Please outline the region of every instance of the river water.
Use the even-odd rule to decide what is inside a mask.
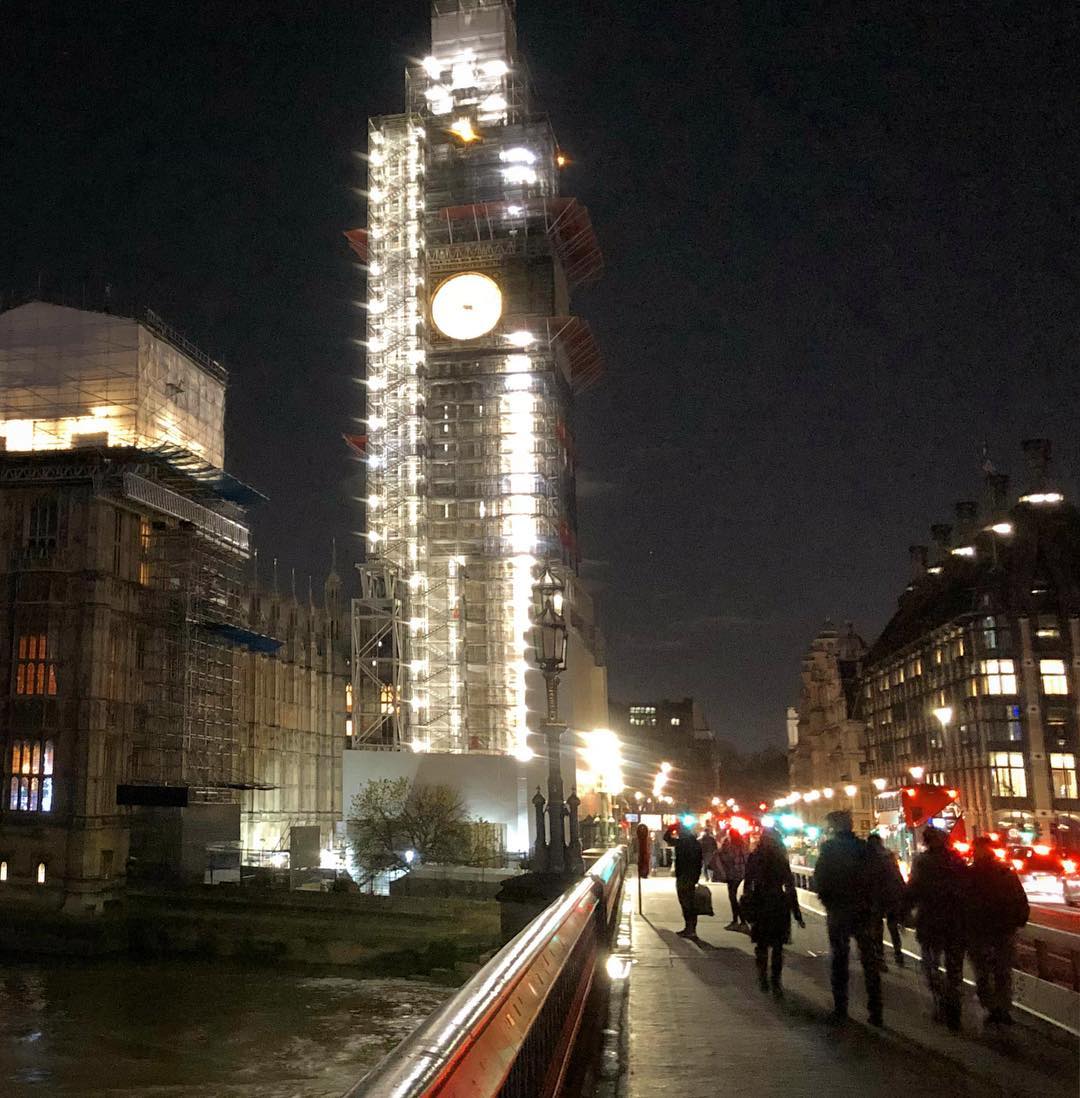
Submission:
[[[138,962],[113,959],[82,963],[0,963],[0,1093],[6,1098],[77,1096],[84,1098],[195,1098],[336,1098],[449,995],[448,988],[399,979],[378,980],[237,967],[206,962]]]

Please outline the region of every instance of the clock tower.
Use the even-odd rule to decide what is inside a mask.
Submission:
[[[431,53],[407,67],[404,113],[372,119],[368,132],[368,228],[347,234],[367,267],[366,434],[361,444],[367,465],[366,556],[354,625],[354,745],[408,748],[418,752],[498,754],[528,760],[537,744],[544,698],[530,650],[533,587],[546,564],[566,583],[571,648],[564,689],[566,718],[579,729],[606,723],[606,685],[589,598],[579,582],[573,402],[601,376],[600,356],[588,327],[571,309],[572,292],[600,276],[602,258],[586,209],[561,191],[566,158],[545,115],[537,111],[517,44],[512,0],[434,0]]]

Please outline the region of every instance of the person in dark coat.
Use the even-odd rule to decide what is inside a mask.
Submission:
[[[867,840],[874,873],[877,879],[874,891],[879,900],[878,910],[874,910],[872,927],[876,951],[882,971],[888,971],[884,955],[884,925],[887,924],[890,933],[896,964],[902,968],[905,962],[902,947],[900,919],[905,883],[900,871],[896,854],[887,848],[879,834],[874,831]]]
[[[934,1000],[934,1019],[945,1023],[954,1032],[960,1030],[962,1006],[962,977],[965,946],[968,870],[959,856],[949,848],[945,831],[927,825],[921,837],[925,850],[914,858],[903,902],[905,920],[914,909],[916,936],[921,946],[923,970]],[[939,971],[944,964],[944,975]]]
[[[712,880],[714,857],[718,848],[716,840],[711,831],[705,828],[699,837],[699,841],[702,852],[703,870],[706,880]]]
[[[740,832],[731,827],[717,850],[716,859],[720,873],[719,880],[726,882],[732,914],[732,919],[725,929],[737,930],[746,926],[747,922],[741,911],[738,896],[739,888],[745,876],[748,849],[746,840]]]
[[[683,930],[676,932],[680,937],[696,938],[697,917],[695,901],[695,891],[702,872],[702,853],[700,844],[691,831],[681,824],[675,824],[665,835],[666,842],[674,847],[674,863],[676,891],[685,922]]]
[[[782,994],[783,945],[791,940],[791,918],[805,928],[787,852],[779,835],[774,829],[765,829],[757,846],[747,859],[741,906],[749,921],[761,991],[768,991],[770,987],[777,998]]]
[[[855,938],[864,975],[870,1024],[877,1026],[883,1025],[883,1014],[880,965],[877,957],[872,930],[873,913],[882,904],[876,892],[878,882],[874,873],[867,844],[853,834],[851,812],[835,811],[828,814],[827,822],[832,835],[822,846],[814,874],[813,887],[826,909],[828,935],[831,954],[831,980],[834,1003],[833,1020],[842,1022],[848,1018],[850,941]]]
[[[973,863],[968,873],[967,947],[975,971],[977,996],[986,1013],[986,1023],[1011,1025],[1012,992],[1015,934],[1028,921],[1030,909],[1022,884],[1011,868],[996,858],[990,836],[981,835],[973,843]]]

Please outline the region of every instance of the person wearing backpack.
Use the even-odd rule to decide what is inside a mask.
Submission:
[[[948,838],[944,831],[929,825],[922,832],[923,851],[914,858],[903,901],[903,913],[906,919],[914,909],[916,936],[921,946],[923,971],[934,1001],[934,1019],[945,1023],[951,1031],[956,1032],[961,1028],[963,965],[968,904],[968,869],[960,857],[948,845]]]
[[[826,823],[832,835],[822,846],[814,873],[813,887],[826,909],[828,935],[831,954],[831,982],[834,1001],[833,1020],[841,1023],[848,1018],[850,942],[854,939],[858,948],[864,975],[870,1024],[883,1026],[881,971],[872,930],[873,913],[881,908],[878,878],[874,871],[867,843],[854,835],[851,812],[835,811],[828,814]]]
[[[995,856],[993,841],[985,834],[974,839],[972,865],[968,871],[967,949],[976,974],[976,989],[979,1001],[986,1011],[986,1022],[990,1024],[1011,1025],[1012,971],[1014,964],[1015,935],[1028,921],[1030,909],[1022,884],[1013,869]]]

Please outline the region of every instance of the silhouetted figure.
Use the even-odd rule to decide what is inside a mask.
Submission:
[[[771,990],[776,997],[782,994],[783,945],[791,940],[791,922],[793,917],[800,927],[804,925],[787,852],[778,833],[773,829],[766,829],[762,834],[757,847],[747,859],[741,907],[750,924],[761,991]]]
[[[904,898],[903,910],[905,917],[914,909],[916,936],[922,949],[922,967],[933,997],[935,1021],[943,1021],[954,1032],[960,1030],[962,1003],[961,990],[965,937],[965,919],[967,907],[967,868],[957,854],[948,847],[946,832],[928,825],[921,836],[925,850],[915,857]]]
[[[711,831],[705,828],[699,837],[702,855],[703,872],[707,881],[713,879],[714,860],[718,847],[716,840]]]
[[[868,837],[867,842],[872,861],[872,870],[878,879],[874,891],[879,900],[879,908],[873,912],[872,928],[875,947],[882,972],[888,970],[884,955],[884,925],[887,924],[890,933],[896,964],[902,967],[904,963],[900,918],[905,885],[895,852],[886,848],[880,835],[875,832]]]
[[[1030,909],[1022,884],[1012,868],[995,857],[992,840],[987,836],[978,836],[973,843],[973,864],[968,872],[967,947],[975,971],[977,995],[986,1012],[986,1023],[1009,1025],[1011,1020],[1015,933],[1028,922]]]
[[[683,913],[685,924],[683,930],[677,932],[680,937],[696,938],[697,917],[695,899],[695,890],[701,875],[702,865],[702,857],[701,846],[690,830],[681,824],[676,824],[665,835],[665,841],[674,847],[674,865],[677,896]]]
[[[814,876],[813,886],[826,909],[828,934],[831,953],[831,979],[834,1002],[833,1020],[842,1021],[848,1017],[850,940],[855,938],[863,970],[871,1025],[883,1025],[880,963],[876,952],[872,931],[873,912],[881,903],[876,893],[877,884],[867,844],[853,834],[851,814],[845,811],[829,812],[827,823],[832,835],[822,846]]]
[[[748,848],[746,840],[741,833],[731,828],[719,846],[716,857],[719,868],[719,880],[726,883],[732,914],[732,920],[725,929],[734,930],[746,926],[746,920],[741,912],[738,897],[739,887],[745,877]]]

